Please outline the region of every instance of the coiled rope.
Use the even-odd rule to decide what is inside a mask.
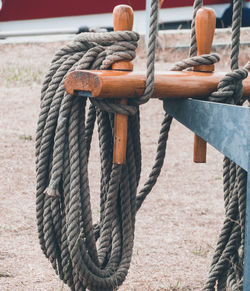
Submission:
[[[135,32],[89,33],[80,34],[72,43],[65,46],[56,53],[43,85],[41,97],[41,110],[38,123],[36,143],[37,196],[37,219],[39,238],[42,250],[61,279],[70,286],[71,290],[113,290],[123,283],[128,271],[132,254],[136,212],[156,182],[159,175],[164,161],[167,139],[172,117],[165,113],[160,133],[155,161],[148,179],[141,191],[136,195],[141,171],[140,120],[139,105],[148,101],[153,90],[154,76],[154,62],[158,15],[158,1],[152,0],[147,72],[147,86],[143,97],[124,105],[116,104],[115,99],[111,102],[104,100],[91,100],[87,111],[87,99],[66,94],[64,90],[64,82],[66,74],[76,69],[110,69],[113,63],[122,60],[132,60],[135,56],[135,51],[139,37]],[[95,122],[97,122],[100,151],[101,171],[100,194],[100,218],[98,223],[93,224],[91,212],[89,183],[87,169],[92,136]],[[127,162],[124,166],[112,164],[112,158],[114,119],[113,112],[128,114]],[[238,195],[243,191],[241,185],[244,181],[244,173],[228,162],[227,167],[231,171],[224,173],[225,184],[237,190]],[[219,60],[217,54],[195,57],[192,52],[189,59],[177,64],[172,70],[182,70],[196,65],[213,63]],[[226,190],[225,199],[227,205],[231,205],[232,190]],[[241,220],[244,220],[243,196],[241,194],[239,208],[243,211],[240,215]],[[220,273],[218,271],[212,282],[210,286],[217,280]],[[193,7],[202,6],[196,0]],[[216,254],[214,262],[221,261]],[[232,270],[226,274],[232,277]],[[234,182],[237,174],[238,180]]]
[[[122,60],[132,60],[135,56],[136,43],[139,38],[137,34],[132,32],[119,32],[104,34],[83,34],[77,37],[74,42],[62,48],[55,56],[42,88],[41,111],[38,124],[36,144],[37,168],[37,218],[40,243],[43,251],[62,280],[70,286],[72,290],[113,290],[123,282],[127,274],[132,254],[134,234],[135,215],[141,204],[154,185],[159,174],[165,151],[170,122],[168,118],[164,120],[159,142],[159,149],[153,169],[148,181],[136,198],[136,191],[139,181],[141,166],[140,137],[139,128],[139,113],[137,105],[119,106],[114,102],[96,101],[91,104],[86,118],[86,99],[67,95],[64,91],[64,80],[67,73],[75,69],[109,69],[113,63]],[[93,226],[90,203],[90,197],[87,168],[90,146],[95,120],[97,120],[100,149],[101,172],[100,207],[100,222]],[[127,148],[127,165],[112,165],[113,131],[113,116],[112,111],[130,115]],[[156,36],[152,34],[150,41],[150,46],[154,46]],[[146,91],[145,98],[149,98],[150,93]],[[157,24],[157,15],[152,18]],[[98,247],[95,240],[99,237]],[[157,5],[157,1],[153,1],[153,6]],[[149,71],[149,75],[153,78],[153,74]],[[158,9],[154,9],[155,13],[158,13]]]

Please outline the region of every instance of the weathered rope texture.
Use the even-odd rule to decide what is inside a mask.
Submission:
[[[247,173],[232,161],[225,156],[223,167],[224,196],[225,206],[225,220],[219,238],[213,259],[208,279],[203,290],[215,290],[216,286],[218,291],[229,290],[233,290],[238,291],[243,289],[244,244],[245,228],[246,193]],[[232,43],[231,58],[231,66],[232,72],[228,73],[221,81],[218,86],[218,90],[209,97],[210,101],[241,105],[244,101],[242,98],[242,80],[248,76],[247,65],[243,68],[239,69],[238,62],[240,39],[240,30],[241,22],[242,0],[234,0],[233,5]]]
[[[121,284],[125,278],[130,264],[133,243],[136,202],[136,190],[140,174],[140,163],[133,155],[133,146],[140,152],[139,139],[134,139],[130,129],[128,133],[128,152],[132,153],[124,167],[117,165],[112,165],[112,144],[113,116],[90,104],[87,120],[85,116],[86,106],[86,100],[81,97],[70,96],[64,93],[64,80],[66,74],[74,69],[109,68],[117,59],[129,60],[133,59],[138,35],[130,32],[107,34],[87,34],[81,35],[71,44],[62,48],[56,55],[46,79],[42,90],[41,111],[38,124],[36,153],[37,157],[37,213],[39,237],[43,251],[62,280],[68,284],[72,290],[112,290]],[[90,197],[87,167],[90,147],[91,138],[96,117],[101,150],[100,155],[102,174],[100,199],[101,203],[100,222],[97,227],[93,227],[90,205]],[[132,117],[129,122],[134,134],[139,136],[138,117]],[[96,238],[100,234],[99,247],[96,246]],[[123,50],[127,43],[129,51]]]
[[[70,96],[64,92],[64,82],[66,74],[75,69],[110,69],[113,63],[122,60],[132,60],[135,56],[135,50],[137,46],[138,34],[131,32],[118,32],[112,33],[81,34],[74,41],[57,52],[44,82],[41,97],[41,110],[38,123],[36,143],[37,195],[37,219],[40,244],[44,253],[61,279],[70,286],[71,290],[113,290],[123,283],[128,271],[132,254],[134,236],[135,214],[154,185],[160,173],[164,158],[168,133],[172,118],[165,116],[160,134],[156,159],[150,177],[136,198],[136,193],[141,171],[141,161],[139,113],[137,106],[131,105],[120,106],[113,102],[108,102],[104,100],[92,101],[87,112],[86,101],[83,97]],[[98,129],[101,167],[100,198],[100,221],[93,226],[91,210],[87,167],[94,125],[97,120]],[[117,112],[129,115],[129,120],[127,146],[127,160],[126,165],[112,165],[113,131],[113,112]],[[155,54],[153,49],[150,54]]]
[[[150,18],[149,37],[148,47],[147,54],[147,69],[146,88],[143,96],[136,101],[137,104],[143,104],[147,102],[151,96],[153,92],[154,88],[154,74],[155,56],[155,52],[157,43],[158,29],[158,17],[159,5],[159,1],[151,0]]]
[[[201,0],[194,0],[193,9],[193,16],[191,26],[191,40],[189,52],[189,57],[193,57],[196,56],[197,52],[197,46],[195,30],[195,18],[198,10],[202,7],[203,3],[203,1]]]
[[[128,271],[132,254],[136,213],[155,184],[160,173],[164,160],[168,135],[172,119],[169,115],[165,114],[160,133],[155,161],[148,179],[140,192],[136,195],[141,171],[140,118],[139,105],[148,101],[153,91],[154,81],[154,62],[157,32],[158,14],[158,0],[152,0],[147,71],[147,84],[144,96],[126,105],[117,104],[114,100],[93,100],[66,94],[64,90],[64,82],[66,74],[76,69],[110,69],[113,63],[123,60],[131,61],[134,57],[139,37],[135,32],[89,33],[81,34],[72,42],[56,53],[43,85],[41,97],[41,110],[38,123],[36,143],[37,197],[37,219],[39,238],[42,250],[61,279],[70,286],[71,290],[114,290],[124,281]],[[243,279],[244,227],[245,221],[246,172],[225,157],[224,164],[224,192],[226,217],[213,260],[209,277],[203,290],[214,290],[216,283],[218,290],[241,290]],[[247,75],[248,63],[244,69],[238,69],[239,36],[241,1],[234,1],[233,36],[231,62],[232,72],[227,74],[220,83],[217,91],[209,97],[210,101],[241,104],[242,81]],[[100,151],[101,172],[100,193],[100,218],[98,223],[93,224],[91,210],[88,171],[88,163],[92,137],[95,123],[97,123]],[[127,161],[125,166],[112,164],[112,155],[115,112],[128,115]],[[195,56],[197,49],[196,45],[194,21],[197,11],[202,5],[202,1],[195,0],[190,51],[190,58],[176,64],[172,69],[178,71],[203,64],[208,65],[220,61],[217,54]]]
[[[247,175],[245,171],[225,156],[223,168],[225,211],[226,218],[223,225],[214,256],[208,280],[202,290],[216,290],[220,291],[229,290],[233,290],[238,291],[243,289],[243,275],[244,253],[245,220],[246,198],[246,189]],[[232,104],[242,105],[244,101],[242,97],[242,80],[248,76],[248,71],[250,67],[248,62],[244,68],[239,69],[238,62],[240,39],[240,31],[242,4],[241,0],[234,0],[234,6],[232,32],[231,72],[226,74],[219,84],[216,92],[212,93],[208,100],[215,102],[220,102]],[[195,31],[195,17],[198,10],[203,4],[201,0],[194,0],[194,10],[193,19],[191,27],[191,41],[189,55],[189,59],[180,62],[176,64],[173,70],[181,70],[186,69],[192,66],[198,65],[197,62],[205,64],[217,62],[220,58],[215,54],[211,54],[207,56],[196,56],[197,50]]]

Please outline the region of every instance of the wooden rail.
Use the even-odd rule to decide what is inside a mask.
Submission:
[[[79,94],[87,97],[100,98],[119,98],[121,104],[127,104],[127,99],[140,97],[144,94],[146,81],[146,77],[145,73],[133,72],[133,63],[126,61],[121,61],[112,65],[112,70],[94,71],[95,70],[82,71],[74,71],[69,74],[65,81],[65,89],[70,95]],[[214,73],[214,65],[201,65],[193,69],[193,71],[173,71],[155,74],[154,91],[151,98],[207,98],[212,92],[216,91],[220,80],[224,77],[226,73]],[[201,8],[197,13],[196,20],[196,32],[198,55],[209,54],[211,49],[215,27],[216,17],[212,9]],[[113,162],[116,164],[124,164],[126,159],[127,127],[127,116],[122,114],[115,114],[114,123],[114,139]],[[133,12],[132,8],[126,5],[120,5],[115,7],[113,12],[114,30],[132,30],[133,22]],[[206,142],[195,134],[194,141],[194,153],[193,158],[194,162],[206,162]],[[243,96],[250,96],[250,77],[243,81]]]
[[[76,94],[80,91],[83,91],[85,96],[100,98],[135,98],[143,95],[145,89],[146,77],[145,73],[135,72],[114,71],[104,70],[103,71],[93,70],[83,71],[75,71],[70,73],[65,80],[65,89],[70,94]],[[171,72],[156,73],[155,77],[154,90],[152,98],[204,98],[208,96],[217,89],[220,80],[224,77],[226,73],[220,72],[209,73],[203,72]],[[243,96],[250,96],[250,76],[243,81]]]

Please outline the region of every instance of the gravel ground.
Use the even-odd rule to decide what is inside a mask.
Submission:
[[[223,218],[222,155],[208,145],[207,164],[193,164],[192,158],[193,134],[177,122],[174,122],[171,129],[165,164],[157,184],[137,215],[134,251],[131,267],[126,280],[120,290],[199,290],[206,279]],[[38,242],[35,215],[35,182],[34,145],[36,125],[38,115],[41,83],[55,50],[63,43],[48,43],[50,44],[0,45],[0,95],[1,99],[0,112],[0,216],[0,291],[39,290],[69,290],[57,277],[41,251]],[[140,189],[148,175],[154,158],[159,130],[163,114],[162,103],[156,99],[141,108],[142,115],[141,127],[143,158],[143,166]],[[97,195],[99,183],[95,173],[99,171],[98,163],[93,162],[90,168],[91,187],[93,195]],[[170,66],[164,62],[167,57],[173,61],[177,58],[177,53],[163,52],[158,57],[156,66],[162,70]],[[135,61],[135,70],[141,69],[146,61],[141,57]],[[92,158],[98,150],[95,136],[92,152]],[[186,57],[186,53],[182,51],[182,57]]]

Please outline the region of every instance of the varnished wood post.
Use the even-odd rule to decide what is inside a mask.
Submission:
[[[128,118],[127,115],[117,114],[116,112],[114,122],[114,140],[113,159],[113,163],[118,164],[125,164],[126,160],[126,156],[127,134],[127,122]],[[114,31],[121,31],[132,30],[133,24],[133,11],[131,7],[127,5],[119,5],[114,8],[113,13],[113,17]],[[133,71],[133,64],[128,61],[121,61],[112,65],[112,70],[118,70]],[[127,104],[127,99],[122,99],[120,103],[123,104]]]
[[[198,52],[197,53],[198,56],[204,54],[209,54],[211,50],[215,29],[216,21],[216,16],[214,10],[209,8],[200,8],[197,12],[196,17],[196,21],[195,25],[197,45]],[[202,138],[195,134],[194,137],[194,144],[193,161],[197,163],[206,163],[206,158],[207,144]],[[214,72],[214,65],[202,65],[194,68],[195,71],[204,72]]]

